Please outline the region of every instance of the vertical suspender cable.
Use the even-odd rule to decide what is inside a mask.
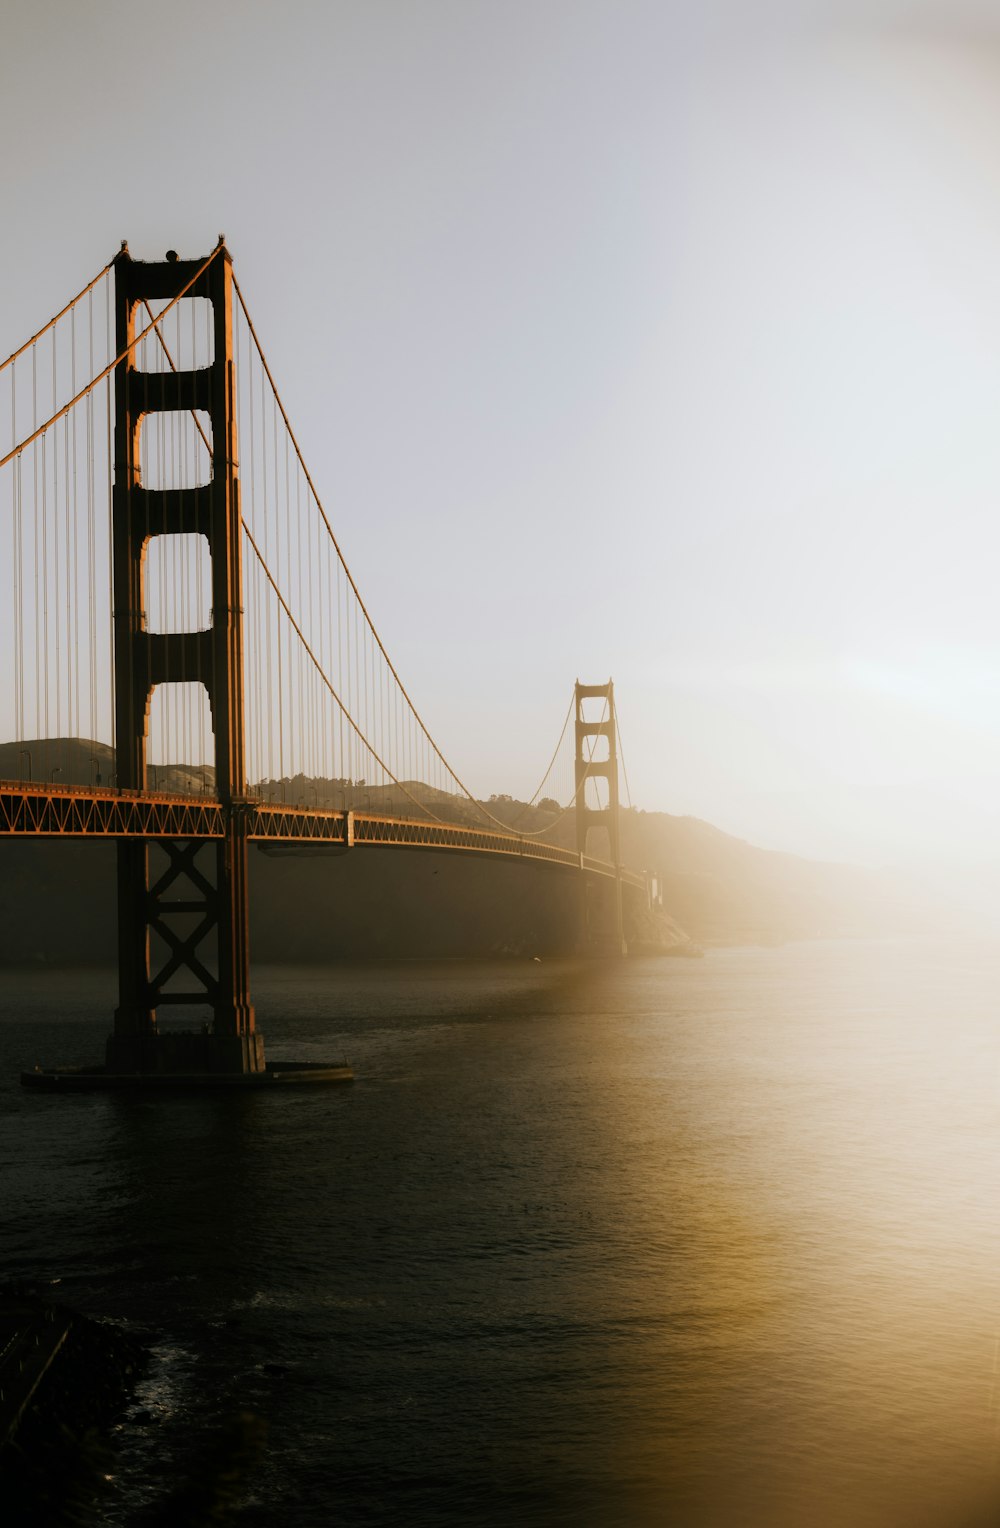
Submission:
[[[79,518],[78,445],[80,417],[74,415],[72,442],[72,483],[71,502],[73,507],[71,531],[72,593],[72,614],[70,622],[70,660],[73,666],[73,684],[70,700],[71,710],[75,717],[75,725],[71,722],[71,735],[81,737],[80,702],[79,584]],[[74,308],[71,323],[72,390],[75,396],[77,388],[76,317]]]
[[[110,660],[107,673],[113,679],[109,690],[110,728],[112,747],[114,754],[114,782],[118,784],[118,763],[117,710],[114,691],[115,659],[114,603],[115,595],[113,565],[113,485],[115,469],[112,428],[111,377],[110,371],[105,380],[105,410],[108,501],[107,505],[108,511],[107,523],[109,615],[108,635]],[[106,287],[106,341],[108,354],[112,354],[110,283]]]
[[[94,412],[93,394],[89,393],[86,400],[86,458],[87,554],[87,642],[88,664],[88,734],[96,742],[99,733],[96,698],[96,586],[95,487],[95,467]],[[94,370],[93,293],[88,293],[88,366],[91,375]]]

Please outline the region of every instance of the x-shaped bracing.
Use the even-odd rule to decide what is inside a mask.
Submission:
[[[167,855],[168,864],[146,894],[146,919],[148,928],[161,938],[170,951],[169,958],[149,983],[151,1008],[168,1003],[203,1003],[210,1006],[216,1001],[219,983],[195,953],[206,937],[218,925],[218,895],[216,886],[211,883],[196,864],[197,855],[205,845],[198,839],[182,843],[160,839],[157,846]],[[201,986],[200,990],[192,992],[166,992],[166,984],[182,969],[188,971]],[[165,896],[182,876],[203,896],[201,900],[163,900]],[[175,914],[202,914],[200,920],[186,935],[182,935],[164,919]]]

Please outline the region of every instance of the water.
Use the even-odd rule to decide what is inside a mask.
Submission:
[[[249,1479],[245,1524],[671,1524],[675,1528],[954,1525],[996,1478],[1000,1312],[1000,950],[984,946],[930,951],[911,944],[844,942],[710,953],[705,959],[255,972],[258,1013],[272,1058],[351,1059],[359,1077],[353,1088],[301,1095],[164,1098],[30,1096],[15,1084],[21,1067],[96,1059],[115,997],[108,974],[5,973],[0,1008],[0,1278],[60,1280],[53,1290],[85,1312],[121,1319],[154,1347],[154,1366],[118,1440],[119,1457],[105,1521],[120,1524],[170,1486],[211,1432],[244,1407],[267,1421],[268,1446]]]

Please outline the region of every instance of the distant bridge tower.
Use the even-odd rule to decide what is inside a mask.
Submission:
[[[613,682],[605,685],[584,685],[577,681],[575,688],[575,765],[577,849],[582,861],[587,852],[589,832],[602,829],[608,835],[608,857],[615,868],[610,919],[606,905],[602,912],[595,904],[596,887],[584,887],[585,943],[597,953],[627,954],[624,934],[618,771],[617,728]],[[587,797],[588,782],[593,780],[606,782],[606,801],[592,806]],[[589,701],[605,701],[597,721],[584,719],[585,703]]]
[[[167,862],[151,871],[150,848],[141,838],[118,842],[119,1003],[106,1059],[112,1072],[191,1071],[258,1072],[264,1069],[263,1047],[249,996],[247,844],[238,803],[246,791],[244,744],[241,539],[232,329],[231,258],[220,242],[218,253],[185,295],[211,302],[214,351],[211,364],[194,370],[138,371],[134,349],[116,371],[113,508],[112,515],[117,783],[122,789],[147,790],[147,733],[152,692],[156,685],[178,680],[202,682],[209,695],[215,747],[216,786],[225,824],[224,837],[199,849],[198,841],[157,840]],[[183,533],[205,536],[211,556],[211,617],[206,630],[152,633],[146,623],[146,554],[152,538]],[[141,437],[144,421],[157,412],[203,410],[211,422],[212,471],[209,482],[200,487],[155,489],[141,482]],[[135,341],[137,312],[145,302],[176,299],[205,261],[136,262],[124,247],[116,262],[117,354]],[[208,1007],[214,1016],[211,1033],[157,1034],[157,1009],[168,1004]],[[151,967],[151,937],[157,935],[158,957]]]

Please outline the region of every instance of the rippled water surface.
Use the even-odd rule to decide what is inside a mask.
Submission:
[[[359,1078],[352,1088],[295,1095],[185,1098],[33,1097],[16,1086],[21,1067],[98,1059],[115,993],[107,974],[4,973],[0,991],[0,1277],[59,1280],[58,1294],[89,1314],[120,1318],[154,1347],[155,1361],[138,1404],[149,1416],[123,1426],[112,1523],[162,1492],[211,1430],[243,1406],[267,1420],[268,1448],[250,1479],[246,1524],[670,1524],[677,1528],[956,1524],[991,1477],[998,1434],[997,1347],[1000,1319],[1000,951],[848,942],[709,953],[705,960],[426,966],[255,972],[257,1012],[272,1058],[351,1059]]]

